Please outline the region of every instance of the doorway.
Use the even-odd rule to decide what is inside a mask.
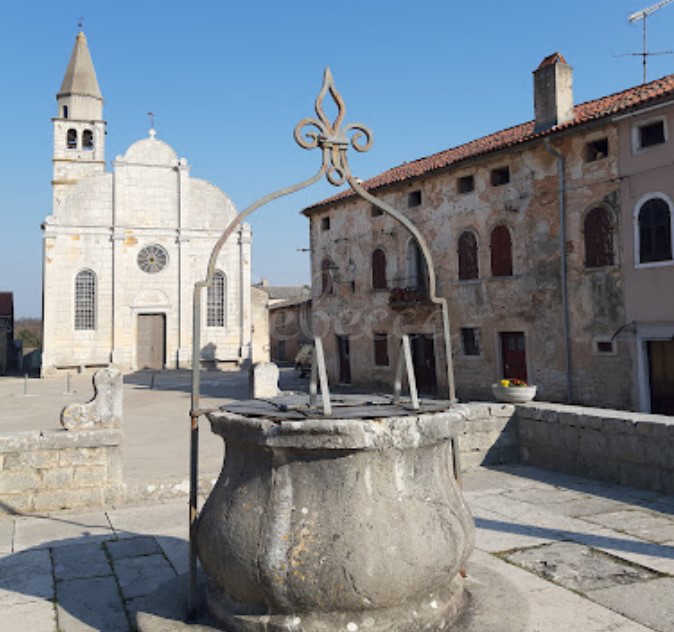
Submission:
[[[139,314],[137,324],[137,367],[140,369],[151,369],[160,370],[164,368],[166,356],[166,326],[164,314]]]
[[[437,394],[437,382],[435,356],[434,340],[432,335],[420,334],[414,334],[410,336],[413,364],[418,392],[426,394]]]
[[[527,382],[527,366],[526,359],[525,338],[523,332],[500,332],[502,367],[502,376],[506,379],[519,379]]]
[[[656,414],[674,415],[674,340],[649,340],[647,344],[647,349],[649,372],[650,404],[651,413]]]
[[[337,335],[337,340],[339,364],[339,383],[344,384],[351,384],[350,348],[350,341],[348,337]]]

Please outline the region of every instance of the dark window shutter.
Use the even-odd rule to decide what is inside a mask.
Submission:
[[[477,251],[477,241],[474,233],[467,231],[460,235],[458,244],[459,274],[459,280],[478,279],[479,273]]]
[[[512,243],[509,229],[504,225],[499,225],[492,230],[491,237],[491,263],[492,275],[496,277],[503,277],[512,276],[513,271],[512,260]]]
[[[381,249],[376,249],[372,254],[372,283],[373,289],[387,289],[386,268],[386,257],[384,251]]]
[[[586,267],[598,267],[610,265],[614,264],[613,241],[613,228],[610,214],[608,210],[600,206],[589,211],[585,218],[584,227],[585,253],[585,263]]]

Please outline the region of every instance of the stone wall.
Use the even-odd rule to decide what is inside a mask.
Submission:
[[[62,430],[22,432],[0,434],[0,513],[12,513],[55,510],[88,506],[98,506],[121,501],[124,495],[122,453],[122,375],[117,369],[102,369],[93,376],[94,397],[88,403],[75,403],[65,407],[61,413]]]
[[[674,495],[674,417],[544,403],[533,403],[519,406],[516,410],[521,460],[528,464],[616,483],[626,484]]]
[[[35,512],[89,506],[98,506],[121,501],[123,494],[122,471],[122,431],[117,429],[71,431],[61,430],[0,434],[0,513]]]
[[[473,403],[460,406],[466,414],[466,425],[463,432],[459,437],[459,447],[462,471],[468,471],[484,465],[508,464],[518,462],[519,452],[517,421],[515,414],[515,406],[510,404],[488,403]]]

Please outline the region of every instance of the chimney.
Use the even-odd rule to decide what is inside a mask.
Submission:
[[[559,52],[555,52],[544,59],[533,73],[534,83],[535,133],[572,121],[574,118],[574,110],[572,80],[572,69],[566,62],[564,58]]]

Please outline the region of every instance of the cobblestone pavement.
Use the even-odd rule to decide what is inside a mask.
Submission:
[[[512,584],[522,595],[521,631],[526,632],[556,632],[574,630],[586,632],[674,632],[674,497],[567,476],[525,466],[506,466],[493,469],[479,469],[464,475],[464,492],[476,520],[477,544],[468,566],[468,582],[481,581],[471,575],[471,565],[478,565]],[[3,631],[64,632],[87,630],[134,630],[134,613],[142,604],[143,598],[166,581],[187,571],[187,504],[184,499],[97,510],[60,512],[43,516],[0,516],[0,627]],[[500,632],[499,621],[485,622],[483,632]]]

